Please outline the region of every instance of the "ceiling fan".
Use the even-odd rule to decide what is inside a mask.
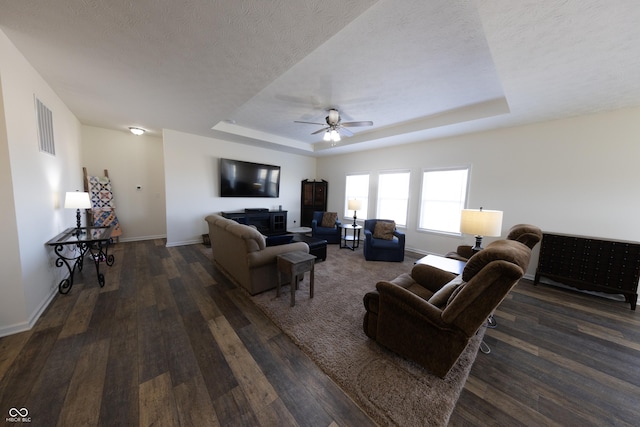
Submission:
[[[310,134],[313,135],[323,132],[325,132],[323,139],[327,141],[337,142],[340,141],[340,134],[347,136],[353,136],[353,134],[350,130],[345,128],[351,127],[370,126],[374,125],[372,121],[362,121],[342,122],[338,110],[333,108],[328,110],[328,115],[326,118],[326,125],[322,123],[303,121],[293,121],[296,123],[310,124],[324,126],[324,127]]]

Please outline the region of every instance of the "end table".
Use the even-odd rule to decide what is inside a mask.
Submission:
[[[67,294],[73,285],[74,275],[76,268],[80,271],[82,270],[85,257],[90,258],[95,264],[97,277],[100,287],[103,287],[105,283],[104,275],[100,272],[99,265],[102,260],[109,266],[113,266],[115,260],[114,256],[108,253],[108,249],[111,238],[112,227],[81,227],[79,228],[69,228],[48,241],[46,245],[54,247],[54,251],[58,258],[56,259],[55,264],[58,267],[66,266],[69,272],[69,277],[62,280],[59,285],[59,292],[63,294]]]

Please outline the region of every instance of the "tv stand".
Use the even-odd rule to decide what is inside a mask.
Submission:
[[[267,236],[278,235],[287,233],[287,211],[270,211],[267,209],[243,209],[245,210],[233,212],[221,212],[221,215],[226,218],[234,220],[239,223],[249,225],[255,226],[260,233]]]

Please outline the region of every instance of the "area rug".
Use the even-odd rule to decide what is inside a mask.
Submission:
[[[309,276],[307,272],[296,294],[295,307],[290,307],[290,286],[284,286],[279,298],[275,298],[275,291],[269,291],[255,296],[251,299],[329,376],[380,426],[446,426],[475,359],[485,328],[481,328],[445,379],[441,379],[418,365],[382,348],[363,334],[362,324],[365,311],[362,300],[367,291],[374,289],[378,280],[390,280],[412,268],[415,258],[407,258],[401,263],[365,261],[361,250],[351,251],[329,244],[327,260],[316,264],[314,298],[309,298]]]

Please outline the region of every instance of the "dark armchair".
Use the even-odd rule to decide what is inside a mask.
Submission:
[[[517,224],[510,229],[506,238],[509,240],[513,240],[518,241],[533,249],[538,242],[542,239],[542,232],[540,228],[536,226],[528,224]],[[446,257],[463,261],[467,261],[474,253],[470,245],[459,245],[456,250],[446,254]]]
[[[525,244],[511,240],[499,240],[492,243],[469,259],[462,274],[458,276],[425,264],[415,264],[410,274],[405,273],[393,280],[377,282],[375,291],[368,292],[363,298],[366,311],[363,324],[365,334],[379,344],[406,358],[413,360],[443,379],[466,347],[469,341],[524,274],[530,261],[531,251]]]
[[[326,240],[328,243],[333,244],[340,243],[341,234],[340,233],[341,229],[340,228],[341,222],[337,217],[337,213],[333,213],[320,211],[314,211],[311,224],[312,232],[312,237]],[[335,218],[328,221],[333,225],[329,226],[326,221],[335,216]],[[323,218],[325,219],[325,223],[323,225]]]
[[[375,261],[381,261],[402,262],[404,259],[405,243],[405,234],[397,230],[394,221],[381,219],[369,219],[364,221],[364,256],[366,260]]]

